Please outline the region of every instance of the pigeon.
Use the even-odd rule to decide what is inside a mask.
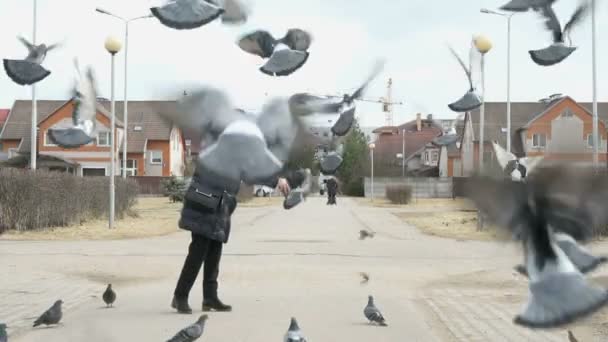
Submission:
[[[568,336],[569,342],[578,342],[578,339],[576,339],[572,332],[569,329],[568,331]]]
[[[497,160],[505,175],[516,181],[524,180],[526,176],[536,168],[543,159],[543,156],[535,157],[524,157],[518,158],[513,153],[505,151],[495,140],[492,143]]]
[[[602,264],[608,261],[608,257],[602,256],[597,257],[593,255],[587,250],[576,242],[577,241],[570,236],[559,232],[554,234],[557,245],[561,248],[570,260],[579,271],[584,274],[592,271]],[[525,265],[516,265],[515,270],[526,277],[528,276]]]
[[[173,337],[166,342],[191,342],[196,340],[200,338],[204,331],[205,324],[208,318],[208,314],[202,314],[196,322],[189,326],[181,330]]]
[[[6,324],[2,323],[0,323],[0,342],[6,342],[8,341],[8,337],[6,329],[7,328]]]
[[[106,303],[107,307],[112,307],[113,304],[116,299],[116,294],[113,290],[112,288],[112,284],[108,284],[107,287],[102,296],[104,302]]]
[[[338,169],[341,165],[343,161],[343,157],[342,157],[344,150],[344,144],[339,144],[335,151],[331,151],[326,154],[321,158],[320,163],[320,171],[325,175],[332,175],[336,173]]]
[[[500,10],[506,11],[517,12],[526,12],[530,9],[537,8],[551,4],[557,0],[511,0],[506,4],[500,7]]]
[[[366,284],[369,280],[370,278],[368,274],[364,272],[361,272],[359,273],[362,278],[361,283],[362,284]]]
[[[266,103],[258,116],[234,108],[226,94],[215,88],[203,87],[178,100],[176,114],[161,114],[165,119],[171,121],[182,129],[197,129],[202,139],[202,149],[198,157],[198,163],[205,169],[231,180],[244,182],[248,184],[264,184],[265,181],[281,172],[288,157],[296,136],[302,129],[302,123],[299,118],[290,113],[288,99],[274,98]]]
[[[309,55],[307,51],[311,44],[312,38],[308,32],[297,28],[293,28],[288,30],[285,36],[277,40],[269,32],[262,30],[257,30],[241,37],[236,44],[244,51],[258,56],[268,60],[259,70],[265,74],[272,76],[287,76],[299,69],[305,64],[308,59]]]
[[[510,230],[521,229],[520,239],[524,250],[526,272],[529,277],[530,298],[523,311],[514,318],[514,323],[531,328],[545,328],[556,327],[573,322],[580,318],[593,313],[608,303],[608,290],[589,283],[559,244],[557,233],[567,234],[577,241],[584,241],[589,239],[594,229],[608,224],[608,214],[603,207],[608,194],[608,178],[586,169],[556,165],[539,170],[524,182],[516,182],[509,179],[495,179],[488,177],[476,176],[466,184],[465,195],[475,203],[479,210],[499,226]]]
[[[59,323],[62,317],[62,308],[63,300],[58,300],[37,319],[36,319],[32,327],[36,327],[42,324],[47,325],[54,325]]]
[[[360,238],[358,239],[362,240],[366,238],[373,238],[375,236],[375,232],[370,231],[366,230],[360,230]]]
[[[376,323],[379,325],[383,326],[387,326],[386,322],[385,324],[385,319],[379,309],[375,306],[373,296],[369,295],[371,296],[368,296],[368,303],[364,309],[364,313],[365,317],[369,320],[370,323]]]
[[[472,72],[473,68],[473,61],[479,53],[476,49],[472,44],[470,51],[469,66],[467,67],[463,61],[453,48],[449,46],[450,51],[457,60],[465,72],[466,75],[469,82],[469,90],[458,100],[452,103],[448,104],[448,106],[452,111],[459,112],[469,112],[475,109],[480,107],[482,103],[481,98],[477,93],[473,83],[473,76]]]
[[[306,340],[303,335],[301,331],[295,318],[293,317],[292,316],[289,328],[284,337],[284,342],[306,342]]]
[[[48,47],[44,44],[34,45],[23,37],[19,36],[18,39],[25,45],[28,50],[28,54],[26,58],[22,60],[6,59],[3,60],[5,70],[8,76],[16,83],[20,85],[32,85],[46,78],[51,72],[41,66],[48,52],[63,45],[59,43],[50,45]]]
[[[589,1],[585,1],[580,4],[562,30],[561,25],[552,7],[554,1],[551,1],[542,6],[533,8],[535,11],[540,13],[545,20],[545,28],[552,32],[553,38],[553,43],[548,47],[542,49],[529,51],[531,59],[537,64],[541,66],[550,66],[561,62],[573,53],[578,48],[571,45],[569,34],[571,30],[582,22],[584,18],[590,11],[591,6]],[[568,46],[564,42],[564,36],[568,36],[569,42]]]
[[[170,28],[179,30],[194,29],[205,25],[221,17],[222,23],[229,24],[241,24],[247,21],[249,12],[245,5],[239,0],[171,0],[162,6],[150,8],[151,13],[164,25]]]
[[[97,89],[96,80],[91,67],[86,70],[84,78],[80,71],[76,60],[75,62],[78,78],[73,91],[74,107],[72,114],[72,127],[66,128],[56,128],[48,130],[49,139],[55,144],[64,148],[77,148],[93,141],[97,135],[96,127],[97,101]]]
[[[453,121],[450,127],[446,132],[445,130],[441,136],[435,137],[432,141],[432,143],[438,146],[448,146],[458,141],[459,137],[456,130],[455,125],[456,127],[457,122],[463,119],[465,114],[463,113],[458,116],[456,120]],[[435,124],[441,127],[440,123],[436,121]]]
[[[292,189],[286,197],[283,204],[284,209],[288,210],[291,209],[303,201],[304,201],[310,192],[311,188],[312,178],[311,170],[308,168],[302,171],[305,173],[305,178],[303,182],[299,188]]]

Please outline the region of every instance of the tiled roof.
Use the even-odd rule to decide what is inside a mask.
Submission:
[[[405,138],[405,155],[406,159],[410,157],[421,150],[424,146],[442,133],[442,128],[434,125],[428,126],[429,121],[423,120],[422,131],[416,131],[416,122],[415,120],[396,127],[399,133],[392,135],[381,135],[375,143],[375,147],[374,154],[383,159],[394,159],[397,153],[402,153],[403,147],[403,139],[402,130],[406,129]]]
[[[8,109],[0,109],[0,127],[6,120],[10,110]]]

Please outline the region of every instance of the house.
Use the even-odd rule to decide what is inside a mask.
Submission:
[[[160,113],[170,113],[176,111],[176,103],[172,101],[129,101],[128,105],[129,115],[128,120],[127,163],[126,171],[128,176],[158,176],[183,175],[185,151],[184,140],[181,130],[161,118]],[[105,99],[99,99],[97,109],[97,138],[89,144],[73,149],[64,149],[53,144],[48,137],[48,129],[65,127],[71,124],[71,117],[75,102],[71,99],[67,101],[57,101],[41,100],[37,101],[38,122],[37,146],[39,155],[51,156],[65,161],[74,166],[74,173],[83,176],[107,176],[110,172],[110,144],[109,137],[111,120],[109,111],[110,103]],[[13,105],[0,135],[3,153],[8,153],[10,157],[29,153],[31,144],[30,134],[31,126],[31,101],[17,100]],[[116,101],[115,105],[116,109],[116,142],[117,154],[116,174],[119,175],[122,170],[122,146],[125,127],[122,120],[124,103]]]
[[[511,150],[517,156],[544,156],[545,162],[557,161],[584,164],[592,164],[592,103],[578,103],[570,97],[557,94],[537,102],[511,102]],[[456,157],[449,174],[468,176],[479,166],[479,109],[466,114],[460,152],[460,157]],[[486,102],[484,120],[484,165],[496,168],[496,160],[493,154],[491,142],[496,141],[502,146],[506,148],[507,133],[506,116],[506,102]],[[599,148],[599,160],[604,166],[607,162],[607,139],[605,122],[608,118],[608,103],[598,103],[598,109],[600,141]]]

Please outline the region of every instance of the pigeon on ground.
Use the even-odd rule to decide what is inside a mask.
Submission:
[[[231,24],[240,24],[246,22],[250,12],[240,0],[171,0],[162,6],[150,8],[151,13],[164,25],[170,28],[181,30],[190,29],[194,29],[205,25],[221,17],[222,23]]]
[[[248,184],[262,184],[283,170],[294,141],[303,124],[300,119],[289,112],[288,99],[274,98],[267,102],[258,116],[234,108],[225,93],[215,88],[205,87],[192,92],[178,101],[176,114],[161,114],[182,129],[196,129],[200,135],[202,149],[198,157],[198,161],[204,169],[222,175],[226,178],[237,181],[241,180]]]
[[[205,324],[208,318],[208,314],[202,314],[196,322],[189,326],[181,330],[173,337],[166,342],[192,342],[200,338],[204,332]]]
[[[303,335],[301,331],[295,318],[293,317],[292,316],[289,328],[284,337],[284,342],[306,342],[306,340]]]
[[[564,252],[577,269],[584,274],[591,272],[604,263],[608,261],[608,257],[602,256],[597,257],[592,254],[585,248],[577,243],[575,239],[566,234],[560,233],[554,233],[555,239],[557,244]],[[516,265],[515,270],[526,277],[528,276],[525,265]]]
[[[361,272],[359,273],[362,278],[361,284],[366,284],[369,280],[370,279],[369,275],[365,272]]]
[[[375,306],[373,296],[369,295],[371,296],[368,296],[368,303],[364,309],[364,313],[365,317],[369,320],[370,323],[376,323],[382,326],[387,326],[386,322],[385,324],[385,319],[379,309]]]
[[[107,307],[112,307],[116,299],[116,294],[113,290],[112,288],[112,284],[108,284],[107,287],[102,296],[104,302],[106,303]]]
[[[305,199],[309,194],[311,190],[312,177],[311,170],[307,168],[307,169],[301,171],[305,173],[305,177],[303,182],[299,187],[292,189],[286,197],[283,203],[283,207],[288,210],[294,207],[305,200]]]
[[[7,328],[6,324],[2,323],[0,323],[0,342],[6,342],[8,341],[8,337],[6,329]]]
[[[496,141],[492,141],[493,147],[497,160],[505,175],[510,177],[513,181],[519,181],[525,179],[527,175],[535,169],[544,158],[543,156],[535,157],[524,157],[518,158],[513,153],[505,151]]]
[[[8,76],[16,83],[20,85],[31,85],[40,81],[47,77],[51,72],[41,66],[48,52],[61,46],[60,43],[49,45],[48,47],[44,44],[34,45],[24,38],[20,36],[17,38],[25,45],[28,50],[28,54],[26,58],[22,60],[6,59],[3,60],[5,70]]]
[[[257,30],[241,37],[237,43],[242,50],[268,60],[259,70],[264,73],[271,76],[287,76],[299,69],[305,64],[308,59],[309,55],[308,49],[312,41],[311,35],[305,31],[297,28],[293,28],[288,30],[285,36],[277,40],[268,32],[264,30]]]
[[[36,327],[42,324],[47,325],[54,325],[59,323],[62,317],[62,308],[63,300],[58,300],[37,319],[36,319],[32,327]]]
[[[578,342],[578,339],[576,339],[572,332],[569,329],[568,331],[568,336],[569,342]]]
[[[589,239],[594,229],[608,225],[608,213],[603,206],[608,196],[608,177],[596,174],[591,170],[558,165],[540,169],[524,182],[476,176],[466,184],[465,194],[476,204],[478,209],[499,226],[511,230],[520,229],[520,238],[524,248],[525,266],[529,279],[530,298],[523,312],[515,317],[514,323],[531,328],[545,328],[561,326],[593,313],[608,303],[608,290],[589,283],[558,243],[555,232],[567,234],[578,241],[584,241]]]
[[[432,143],[438,146],[449,146],[458,141],[459,137],[456,130],[456,124],[464,118],[465,114],[462,113],[453,121],[450,127],[446,132],[445,130],[441,136],[435,137],[432,141]],[[440,127],[442,125],[437,121],[434,123]]]
[[[362,240],[366,238],[373,238],[375,236],[375,232],[370,231],[366,230],[360,230],[360,238],[358,239]]]
[[[93,141],[97,135],[96,125],[97,103],[97,87],[95,78],[91,67],[88,68],[83,76],[76,60],[75,62],[78,77],[73,91],[74,107],[72,114],[72,126],[68,128],[53,128],[48,130],[49,139],[55,144],[64,148],[77,148]]]
[[[448,105],[451,110],[457,112],[469,112],[480,107],[482,103],[481,98],[477,93],[473,83],[473,66],[474,60],[476,61],[480,54],[472,43],[469,54],[469,66],[467,67],[463,61],[453,48],[449,46],[450,51],[457,60],[465,72],[469,83],[469,90],[465,94],[465,95],[458,100]]]

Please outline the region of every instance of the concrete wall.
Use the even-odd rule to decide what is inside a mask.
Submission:
[[[426,178],[422,177],[418,178],[408,177],[405,178],[397,177],[392,178],[388,177],[374,177],[374,197],[380,198],[385,197],[385,193],[386,185],[391,184],[406,184],[413,187],[413,198],[452,198],[452,178]],[[364,187],[365,197],[371,197],[371,178],[366,177],[364,181]]]

